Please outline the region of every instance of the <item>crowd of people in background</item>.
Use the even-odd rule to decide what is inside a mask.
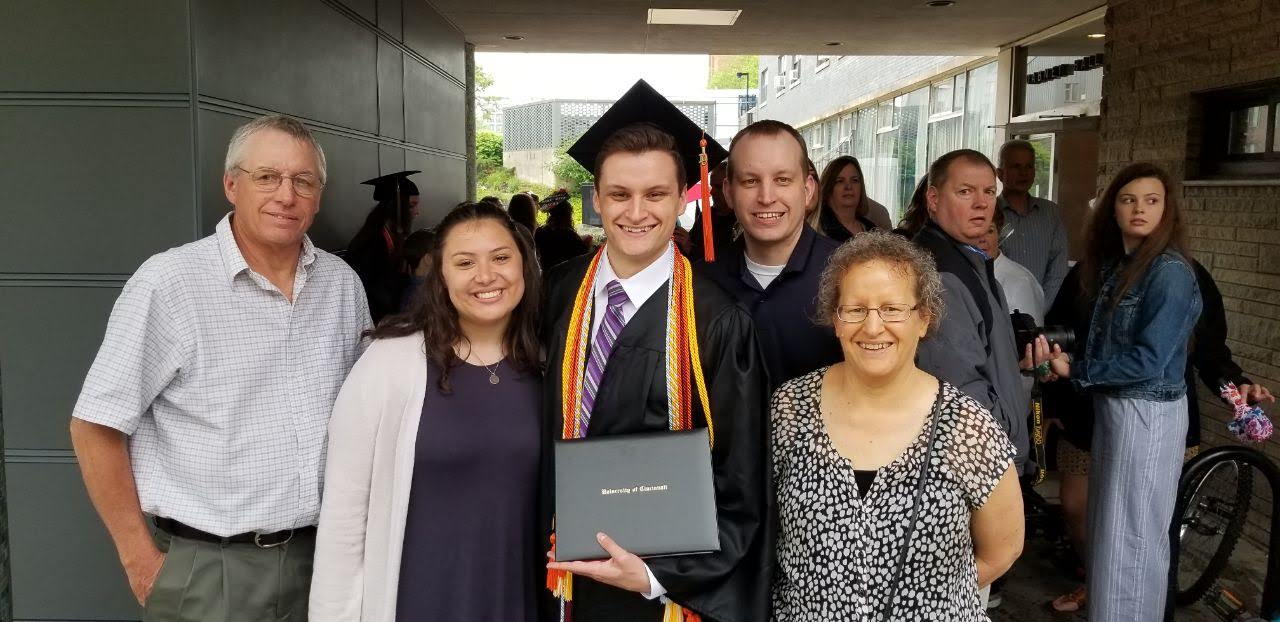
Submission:
[[[567,610],[574,620],[982,620],[1024,547],[1023,495],[1038,468],[1029,421],[1033,394],[1041,395],[1057,447],[1063,517],[1085,584],[1050,603],[1058,611],[1086,610],[1094,622],[1163,619],[1169,575],[1170,528],[1181,465],[1200,444],[1195,375],[1214,391],[1231,380],[1251,402],[1275,402],[1268,389],[1246,378],[1226,344],[1226,313],[1212,276],[1190,254],[1177,181],[1157,166],[1136,162],[1109,179],[1082,233],[1086,254],[1071,262],[1060,207],[1034,194],[1036,150],[1024,140],[1003,144],[994,163],[980,151],[957,149],[932,162],[895,223],[871,195],[857,157],[838,156],[818,172],[798,131],[779,121],[758,121],[737,132],[723,161],[709,161],[711,205],[701,205],[690,228],[679,227],[687,188],[698,181],[698,130],[661,98],[641,92],[643,115],[613,115],[580,162],[594,174],[603,242],[581,232],[568,191],[487,198],[450,207],[430,230],[413,228],[423,206],[410,170],[370,179],[375,205],[339,258],[314,246],[307,235],[327,182],[324,152],[304,125],[284,116],[264,116],[238,129],[229,144],[221,183],[232,209],[211,236],[149,258],[124,287],[72,416],[72,439],[91,499],[115,542],[129,584],[149,620],[563,620]],[[686,428],[710,429],[719,552],[642,559],[600,533],[601,562],[555,562],[549,468],[553,441]],[[1073,331],[1074,343],[1016,338],[1014,315]],[[715,261],[707,261],[703,218],[709,218]]]

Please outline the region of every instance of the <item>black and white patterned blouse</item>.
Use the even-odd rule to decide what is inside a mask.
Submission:
[[[781,520],[773,595],[774,620],[779,622],[878,621],[883,614],[910,513],[933,415],[929,416],[914,442],[894,461],[878,470],[866,497],[859,497],[851,463],[835,450],[818,409],[825,368],[787,382],[774,395],[772,404],[774,481]],[[943,382],[937,439],[920,511],[893,614],[893,620],[987,621],[979,596],[970,526],[971,512],[983,506],[1015,455],[1015,448],[987,410],[954,387]]]

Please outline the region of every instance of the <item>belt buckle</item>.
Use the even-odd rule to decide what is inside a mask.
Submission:
[[[262,534],[255,531],[254,538],[254,544],[261,549],[268,549],[280,546],[289,542],[294,534],[294,530],[290,529],[287,537],[283,540],[279,542],[266,544],[262,543],[261,538]]]

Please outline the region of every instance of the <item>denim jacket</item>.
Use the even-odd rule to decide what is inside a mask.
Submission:
[[[1110,303],[1111,293],[1117,285],[1118,263],[1104,267],[1102,274],[1102,284],[1095,304],[1083,357],[1071,363],[1071,376],[1078,389],[1100,392],[1113,396],[1165,402],[1177,400],[1186,393],[1185,372],[1189,340],[1202,308],[1202,301],[1194,272],[1183,257],[1172,251],[1166,251],[1155,259],[1144,275],[1123,296],[1113,310]]]

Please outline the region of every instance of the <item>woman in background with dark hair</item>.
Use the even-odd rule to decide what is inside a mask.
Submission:
[[[351,371],[335,403],[330,426],[327,464],[310,604],[311,621],[469,620],[487,622],[536,620],[536,588],[544,576],[537,527],[542,521],[538,495],[541,439],[539,346],[537,336],[540,277],[530,244],[504,210],[485,202],[455,207],[438,226],[425,291],[409,313],[391,317],[372,332],[372,344]]]
[[[513,220],[518,224],[522,225],[528,232],[531,237],[537,228],[536,217],[536,201],[533,196],[528,193],[522,192],[512,196],[508,204],[507,210]]]
[[[855,157],[846,155],[837,158],[827,165],[820,178],[820,198],[817,214],[817,231],[842,243],[860,233],[877,229],[877,225],[869,217],[871,202],[866,193],[861,166]]]
[[[405,270],[409,277],[401,299],[400,309],[401,313],[410,309],[416,295],[420,293],[433,265],[431,252],[435,237],[431,229],[421,229],[409,235],[404,241],[401,254]]]
[[[928,176],[926,175],[920,178],[898,225],[898,227],[892,231],[909,239],[913,239],[925,226],[928,222],[927,194],[928,186]]]
[[[1042,381],[1069,377],[1077,389],[1091,393],[1095,418],[1089,471],[1088,578],[1088,618],[1093,622],[1156,620],[1163,616],[1168,583],[1169,537],[1188,423],[1185,372],[1189,340],[1203,306],[1194,271],[1189,262],[1183,217],[1177,201],[1178,190],[1163,168],[1140,162],[1122,169],[1108,186],[1092,218],[1088,246],[1079,276],[1085,298],[1096,298],[1082,355],[1075,358],[1061,353],[1049,363],[1052,373],[1042,373]]]
[[[591,247],[577,231],[573,219],[572,208],[567,191],[561,189],[550,195],[540,203],[539,207],[548,213],[548,221],[534,232],[534,240],[542,270],[546,271],[563,262],[590,252]]]

